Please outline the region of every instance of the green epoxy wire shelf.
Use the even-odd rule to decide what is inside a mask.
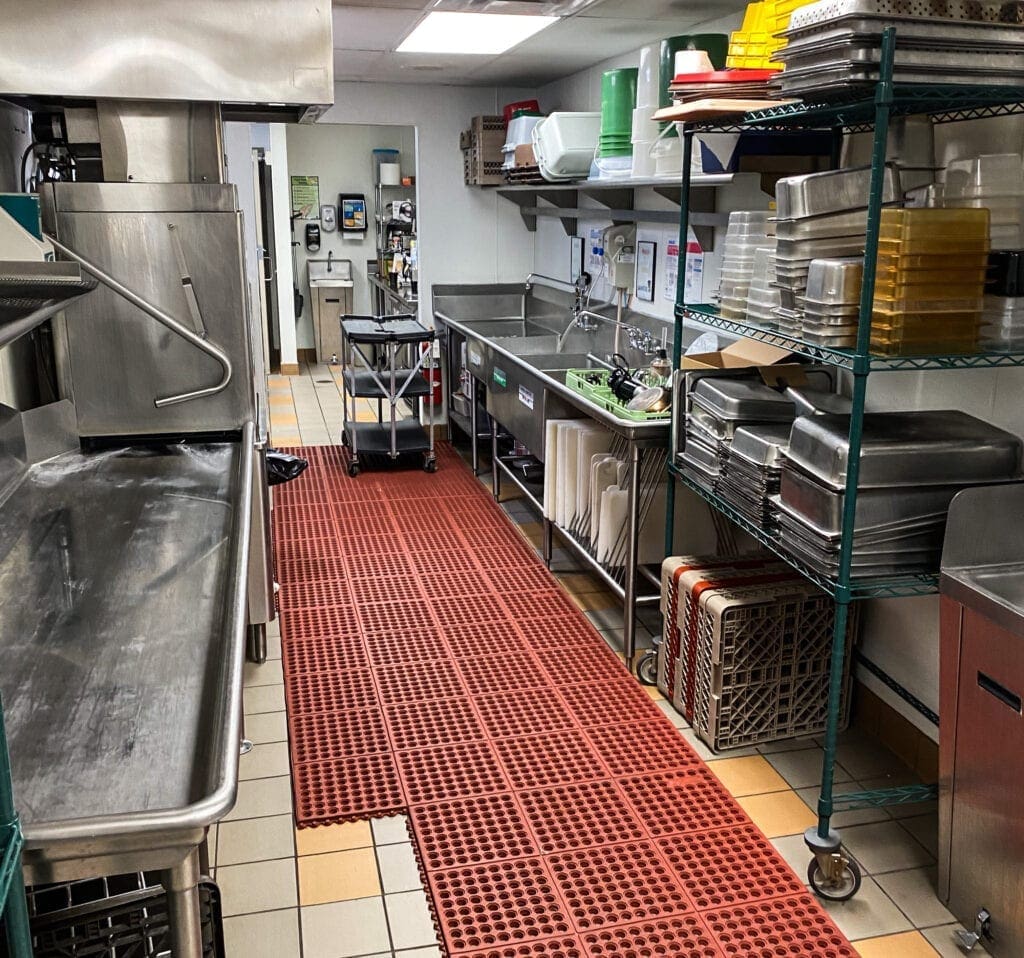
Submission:
[[[903,804],[934,796],[934,788],[888,789],[842,796],[833,794],[840,693],[846,641],[845,629],[849,604],[856,599],[922,595],[936,592],[936,576],[905,577],[870,581],[852,579],[853,540],[867,384],[869,373],[945,369],[993,368],[1024,365],[1024,354],[995,354],[906,357],[878,357],[870,355],[870,321],[875,284],[883,179],[889,123],[893,116],[928,115],[937,123],[1024,113],[1024,87],[988,85],[907,85],[893,83],[897,30],[890,28],[883,31],[878,82],[853,88],[848,95],[824,102],[784,104],[760,112],[684,125],[679,237],[688,237],[693,135],[698,132],[735,132],[803,129],[832,130],[835,140],[833,159],[837,167],[842,133],[873,132],[873,140],[858,344],[854,350],[828,349],[760,327],[722,319],[712,308],[684,304],[685,269],[678,269],[673,363],[680,368],[684,320],[780,346],[806,358],[852,372],[852,409],[850,418],[849,453],[838,576],[833,579],[820,576],[790,556],[772,536],[753,525],[719,498],[689,481],[670,462],[669,473],[835,598],[837,609],[833,641],[828,713],[817,827],[808,831],[807,841],[822,869],[830,851],[841,850],[840,836],[830,828],[832,814],[838,809]],[[666,554],[673,554],[675,482],[670,482],[667,503]]]
[[[2,706],[0,702],[0,848],[0,911],[2,911],[8,955],[12,958],[31,958],[33,951],[27,906],[22,879],[22,858],[23,838],[19,821],[14,805],[10,761]]]

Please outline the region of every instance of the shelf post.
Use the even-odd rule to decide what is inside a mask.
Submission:
[[[863,278],[860,305],[856,353],[858,360],[853,371],[853,390],[849,432],[849,446],[836,596],[837,603],[833,635],[821,789],[818,805],[817,839],[835,841],[834,833],[830,833],[830,821],[834,809],[833,790],[838,728],[849,615],[854,534],[868,374],[870,367],[870,338],[884,182],[888,130],[893,97],[892,77],[895,47],[895,29],[884,30],[882,42],[880,77],[875,93],[874,130]]]
[[[9,752],[2,708],[0,703],[0,824],[2,828],[5,844],[0,859],[11,857],[10,874],[6,876],[5,896],[0,903],[3,915],[7,948],[11,958],[31,958],[33,951],[22,869],[22,836],[19,818],[15,809]]]
[[[677,267],[676,306],[674,310],[674,330],[672,354],[673,375],[680,367],[682,352],[684,318],[679,307],[684,305],[689,224],[689,209],[692,175],[693,132],[684,125],[682,131],[683,146],[682,157],[682,179],[679,220],[679,250]],[[666,505],[665,554],[670,557],[674,552],[676,483],[670,477],[667,488]],[[671,464],[674,451],[670,447],[668,458]],[[679,415],[680,411],[675,409],[673,415]]]

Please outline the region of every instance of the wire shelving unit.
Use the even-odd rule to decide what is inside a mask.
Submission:
[[[935,786],[917,785],[835,795],[833,788],[843,668],[850,603],[861,599],[921,596],[938,591],[938,575],[907,575],[870,579],[852,577],[853,540],[867,384],[870,373],[933,370],[998,368],[1024,365],[1024,353],[982,353],[970,355],[874,356],[870,350],[870,330],[875,281],[887,140],[891,117],[926,114],[935,124],[1024,113],[1024,87],[996,85],[906,85],[892,82],[897,30],[889,28],[883,34],[878,82],[854,88],[840,100],[786,104],[753,113],[685,124],[683,128],[683,163],[680,237],[687,236],[693,136],[703,132],[742,132],[802,129],[833,131],[837,145],[842,134],[870,132],[873,136],[871,174],[857,347],[853,349],[824,348],[760,326],[722,318],[713,305],[684,303],[683,269],[679,269],[673,357],[675,369],[680,365],[683,325],[687,322],[776,345],[808,359],[847,371],[852,380],[849,453],[838,576],[825,578],[788,553],[779,540],[741,515],[724,500],[689,481],[669,458],[669,474],[834,598],[837,605],[833,635],[827,723],[817,825],[806,832],[805,839],[813,855],[808,872],[811,883],[822,896],[842,900],[854,896],[861,882],[856,863],[845,853],[839,833],[831,827],[832,815],[839,811],[919,802],[936,796]],[[673,554],[674,484],[670,482],[665,552]]]

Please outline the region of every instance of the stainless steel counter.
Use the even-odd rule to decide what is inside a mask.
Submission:
[[[14,791],[25,831],[25,879],[36,882],[139,869],[164,869],[178,956],[198,956],[197,850],[208,826],[228,813],[235,800],[241,723],[242,668],[246,627],[246,575],[249,544],[253,441],[251,423],[239,443],[171,445],[66,454],[33,466],[0,504],[0,633],[5,665],[0,675],[13,767]]]

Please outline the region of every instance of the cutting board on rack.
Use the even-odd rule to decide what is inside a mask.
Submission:
[[[795,99],[734,99],[722,97],[715,97],[698,100],[661,109],[653,115],[653,120],[684,122],[716,118],[733,114],[743,114],[800,102]]]

